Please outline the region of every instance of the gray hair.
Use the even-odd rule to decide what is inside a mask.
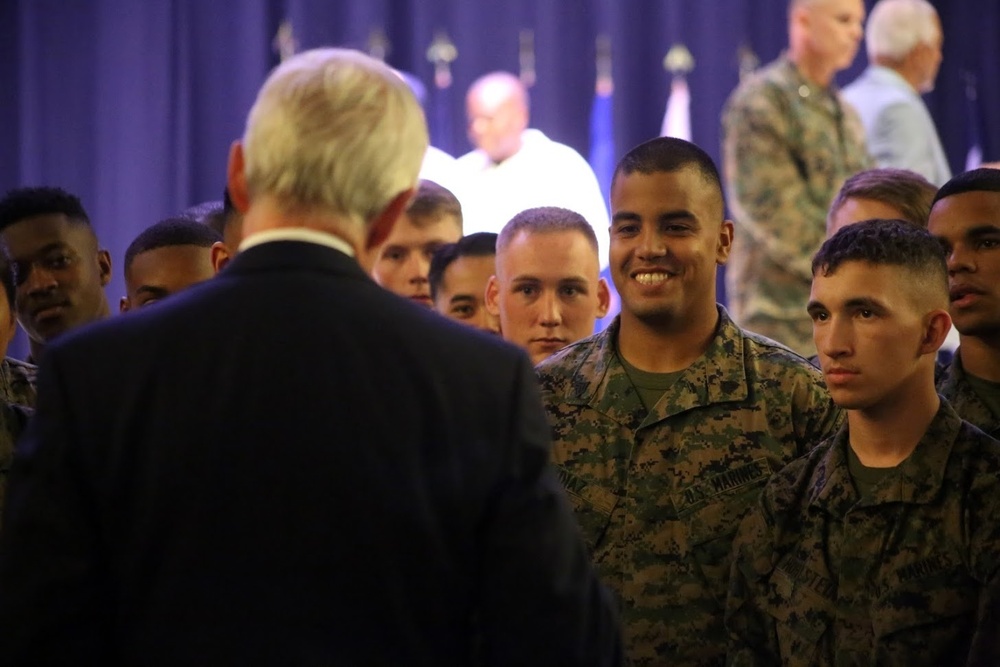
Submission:
[[[264,84],[248,116],[243,142],[247,185],[251,197],[266,194],[275,198],[281,205],[300,210],[316,210],[346,216],[356,224],[365,225],[399,194],[414,186],[428,142],[428,131],[422,110],[406,83],[384,64],[357,51],[330,48],[307,51],[290,58],[275,69]]]
[[[868,57],[871,61],[880,57],[898,61],[902,59],[919,44],[932,44],[938,35],[937,14],[933,6],[925,0],[880,0],[871,11],[866,28],[866,40]]]

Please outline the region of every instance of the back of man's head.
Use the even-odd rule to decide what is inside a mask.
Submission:
[[[909,170],[892,168],[876,168],[859,172],[846,180],[830,207],[827,219],[827,232],[830,236],[845,224],[838,215],[845,204],[852,200],[865,200],[881,204],[893,210],[892,217],[926,228],[932,202],[936,192],[936,187],[921,175]],[[869,217],[888,217],[883,214]]]
[[[824,242],[812,260],[812,274],[826,276],[833,275],[839,267],[848,262],[861,262],[876,266],[895,266],[909,271],[915,296],[930,307],[947,309],[949,289],[945,252],[940,243],[926,229],[901,220],[876,219],[863,221],[844,227]]]
[[[711,187],[714,192],[721,216],[724,211],[723,188],[718,170],[712,158],[702,149],[693,143],[678,138],[668,137],[659,137],[640,144],[629,151],[618,163],[611,184],[612,191],[619,176],[627,176],[633,173],[648,175],[664,172],[671,173],[689,169],[695,169]]]
[[[865,33],[868,57],[873,61],[884,58],[893,61],[902,61],[918,44],[932,44],[938,36],[937,14],[933,6],[925,0],[879,0],[873,8],[869,16]]]
[[[0,231],[19,221],[39,216],[58,214],[64,215],[68,220],[89,225],[90,220],[78,197],[56,187],[27,187],[10,190],[0,201]]]
[[[358,224],[367,225],[399,195],[414,186],[429,139],[421,107],[404,81],[385,64],[356,51],[341,49],[318,49],[297,54],[277,67],[265,82],[249,114],[243,141],[244,174],[249,198],[267,196],[289,212],[342,216]]]

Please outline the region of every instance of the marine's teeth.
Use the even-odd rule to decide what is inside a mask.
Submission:
[[[650,285],[662,282],[668,278],[668,274],[664,273],[638,273],[635,277],[636,281],[642,284]]]

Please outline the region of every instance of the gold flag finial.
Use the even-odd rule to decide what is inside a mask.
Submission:
[[[370,56],[379,60],[385,61],[391,51],[391,44],[384,30],[379,26],[375,26],[370,30],[367,43],[368,53]]]
[[[435,75],[434,79],[436,87],[442,90],[450,87],[452,82],[451,63],[457,59],[458,54],[457,49],[445,30],[440,30],[435,33],[435,36],[426,53],[427,60],[434,65]]]
[[[668,51],[663,61],[663,65],[666,70],[675,76],[679,75],[684,76],[693,70],[695,65],[694,59],[691,53],[683,43],[675,43]]]
[[[532,30],[528,29],[521,29],[519,37],[519,52],[520,78],[525,87],[529,88],[533,86],[536,80],[534,38],[534,34]]]
[[[273,41],[272,46],[273,50],[279,55],[279,59],[283,62],[294,55],[297,51],[298,45],[297,41],[294,36],[293,25],[289,19],[285,19],[279,26]]]

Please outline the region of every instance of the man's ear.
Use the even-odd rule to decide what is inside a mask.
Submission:
[[[111,281],[112,262],[110,254],[107,250],[102,249],[97,251],[97,259],[99,270],[101,286],[104,287]]]
[[[369,253],[384,243],[389,236],[398,219],[402,215],[415,192],[415,188],[411,188],[396,195],[382,211],[375,216],[368,227],[364,250]]]
[[[718,243],[716,253],[716,263],[719,265],[725,265],[731,252],[734,235],[734,223],[730,220],[723,220],[720,226]]]
[[[245,213],[249,207],[249,198],[246,181],[244,155],[241,142],[237,140],[231,144],[227,168],[227,188],[234,207],[241,213]]]
[[[121,313],[127,313],[130,309],[130,300],[126,295],[120,298],[119,307]]]
[[[216,273],[222,270],[229,262],[231,258],[227,247],[223,242],[219,241],[211,245],[210,254],[211,263]]]
[[[936,355],[939,349],[944,342],[951,328],[952,324],[950,316],[946,310],[938,309],[929,313],[925,318],[925,325],[924,336],[921,342],[920,350],[920,354],[932,354]]]
[[[610,292],[607,282],[604,278],[600,278],[597,287],[597,293],[599,304],[598,315],[598,319],[605,317],[610,309],[610,303],[611,299]]]
[[[485,307],[489,313],[495,317],[499,317],[500,313],[499,302],[499,284],[496,275],[490,277],[485,289],[484,300]]]

